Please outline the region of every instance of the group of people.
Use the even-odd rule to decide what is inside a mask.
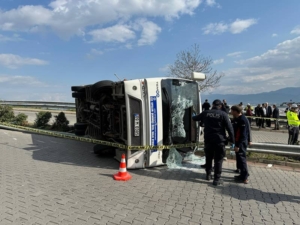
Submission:
[[[272,120],[274,123],[274,130],[279,130],[280,128],[279,123],[280,113],[278,108],[274,103],[271,107],[267,102],[265,103],[259,104],[254,108],[248,103],[245,109],[242,102],[237,105],[243,109],[242,113],[244,113],[248,120],[251,128],[252,121],[255,121],[257,127],[261,128],[265,128],[267,127],[271,128],[272,124]],[[289,133],[288,144],[290,145],[294,145],[298,143],[299,132],[300,122],[299,123],[300,117],[300,105],[289,103],[285,111],[288,122],[287,125]],[[225,100],[224,99],[221,106],[221,110],[229,114],[230,109]],[[206,102],[202,105],[203,111],[209,110],[211,106],[207,100],[204,101]]]
[[[206,179],[209,180],[213,179],[213,185],[219,185],[223,183],[221,178],[223,160],[226,155],[225,146],[230,143],[236,154],[236,171],[240,175],[233,177],[237,181],[247,184],[249,175],[248,171],[246,154],[248,145],[249,147],[252,141],[251,132],[251,117],[255,116],[258,127],[265,127],[265,122],[267,127],[271,127],[271,117],[275,122],[275,129],[279,130],[279,125],[278,121],[279,117],[279,110],[276,105],[271,106],[267,103],[260,104],[253,110],[249,103],[244,110],[242,102],[241,104],[232,106],[230,109],[225,100],[221,101],[217,99],[212,103],[212,108],[207,99],[203,105],[203,112],[193,117],[193,121],[199,121],[200,125],[204,127],[204,137],[206,162],[203,167],[206,169]],[[300,121],[300,112],[297,111],[300,107],[295,104],[291,104],[286,111],[288,121],[289,133],[289,139],[288,144],[294,145],[298,141]],[[214,159],[214,176],[212,176],[212,162]],[[233,118],[232,120],[228,117],[229,110]]]
[[[253,116],[258,117],[255,119],[256,125],[260,128],[271,127],[271,118],[275,119],[274,121],[275,127],[274,125],[274,130],[279,130],[279,124],[278,120],[280,116],[279,110],[277,106],[275,104],[272,106],[271,106],[267,103],[262,103],[264,104],[259,104],[255,107]]]
[[[211,109],[203,107],[205,110],[200,114],[193,117],[193,121],[199,121],[202,126],[204,126],[204,135],[206,162],[205,166],[206,170],[206,179],[209,180],[213,179],[213,185],[217,186],[223,183],[220,177],[221,177],[223,160],[226,155],[225,146],[230,143],[236,154],[237,171],[239,175],[234,177],[235,180],[247,184],[249,175],[248,170],[246,156],[247,148],[251,143],[251,131],[249,122],[243,113],[243,108],[237,105],[231,107],[231,113],[234,119],[231,121],[228,115],[229,109],[225,101],[215,100]],[[214,159],[214,178],[212,175],[212,162]],[[226,134],[227,131],[228,137]]]

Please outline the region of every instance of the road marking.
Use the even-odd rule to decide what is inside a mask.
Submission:
[[[17,138],[14,138],[12,139],[17,140]]]
[[[42,143],[46,143],[44,141],[37,140],[35,141]]]

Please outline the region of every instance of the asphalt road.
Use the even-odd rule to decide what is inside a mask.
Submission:
[[[113,159],[96,157],[92,152],[92,144],[32,134],[4,130],[0,130],[0,225],[31,225],[35,224],[46,225],[58,224],[67,225],[189,225],[208,224],[239,225],[243,224],[268,225],[287,224],[300,225],[299,207],[300,201],[300,173],[289,170],[285,167],[277,167],[267,168],[266,165],[249,163],[250,176],[248,185],[237,183],[233,181],[235,162],[229,160],[225,162],[222,177],[224,181],[224,185],[217,187],[212,186],[212,181],[205,181],[205,171],[195,164],[191,163],[185,163],[182,169],[173,170],[166,167],[138,170],[130,170],[132,177],[131,181],[123,182],[114,181],[112,177],[119,169],[119,163]]]
[[[28,111],[14,110],[15,115],[17,115],[19,113],[23,113],[27,115],[28,117],[28,122],[30,123],[34,123],[34,122],[36,118],[36,114],[37,112]],[[76,115],[74,114],[66,114],[66,116],[70,123],[70,125],[74,125],[72,124],[76,123]],[[55,119],[54,115],[55,116],[59,113],[52,113],[52,118],[50,122],[51,125],[54,121]]]

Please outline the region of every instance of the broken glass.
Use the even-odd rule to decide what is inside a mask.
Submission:
[[[173,169],[177,169],[182,167],[182,161],[183,159],[181,155],[175,148],[171,148],[169,151],[169,156],[168,156],[166,164],[167,164],[168,168]]]

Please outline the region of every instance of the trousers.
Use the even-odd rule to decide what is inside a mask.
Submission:
[[[241,144],[238,152],[236,152],[236,158],[237,168],[241,170],[240,175],[243,180],[246,180],[249,176],[247,162],[247,154],[246,156],[247,148],[247,143],[245,142]]]
[[[274,129],[279,130],[279,121],[277,120],[274,121],[275,127],[276,128]]]
[[[223,143],[205,143],[205,147],[206,163],[206,172],[207,174],[211,174],[212,170],[212,162],[214,159],[214,180],[217,181],[220,179],[222,173],[222,169],[223,159],[225,157],[226,153],[225,148],[225,144]]]
[[[297,144],[299,135],[299,127],[289,127],[289,136],[288,143],[289,145],[293,145]]]

